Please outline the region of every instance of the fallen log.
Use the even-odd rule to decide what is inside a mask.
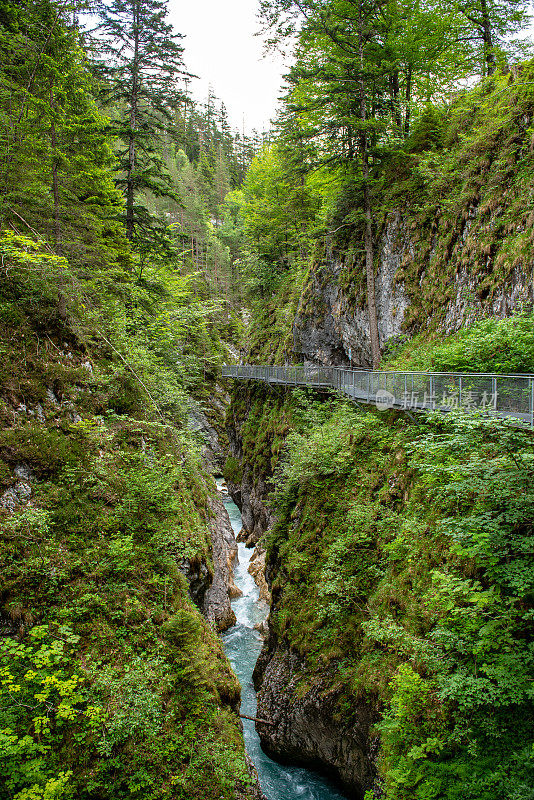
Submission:
[[[276,724],[271,721],[266,720],[259,718],[239,713],[240,717],[248,720],[272,726],[276,726],[274,725]]]

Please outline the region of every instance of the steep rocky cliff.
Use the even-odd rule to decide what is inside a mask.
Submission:
[[[343,786],[348,796],[360,800],[365,789],[372,785],[375,774],[373,744],[369,734],[371,723],[376,717],[374,704],[363,699],[358,700],[347,715],[346,696],[338,677],[339,657],[329,660],[318,669],[283,636],[279,635],[271,623],[281,610],[281,588],[284,584],[286,573],[284,561],[277,552],[265,553],[264,540],[277,521],[270,499],[280,454],[287,434],[306,425],[304,408],[290,394],[251,384],[234,390],[229,411],[227,429],[232,453],[226,471],[230,490],[235,501],[243,510],[243,538],[250,547],[256,545],[255,557],[251,563],[254,570],[263,569],[263,575],[254,576],[264,593],[273,588],[270,619],[265,642],[254,672],[254,681],[258,694],[258,717],[272,721],[274,725],[257,724],[263,747],[268,754],[281,761],[305,764],[329,774]],[[325,414],[330,405],[325,403]]]
[[[533,787],[523,740],[534,711],[526,690],[520,690],[520,715],[505,685],[511,670],[524,676],[522,635],[525,618],[504,617],[518,659],[510,666],[506,642],[490,633],[510,592],[531,597],[526,584],[513,584],[513,570],[527,568],[508,523],[500,508],[515,506],[522,525],[529,519],[531,437],[479,419],[418,419],[418,426],[401,414],[358,413],[325,395],[258,386],[251,382],[234,390],[227,420],[231,454],[224,471],[243,516],[246,542],[267,545],[265,573],[273,596],[268,635],[255,672],[259,715],[276,723],[257,726],[266,751],[278,759],[306,762],[333,774],[352,795],[409,799],[529,796]],[[413,141],[401,158],[390,165],[390,179],[375,197],[375,268],[378,323],[384,360],[424,355],[424,368],[432,370],[438,342],[451,351],[440,355],[447,368],[481,371],[498,370],[502,347],[525,352],[499,371],[530,371],[534,349],[533,294],[534,249],[532,187],[533,63],[518,71],[494,77],[454,101],[442,117],[440,134],[432,144]],[[341,224],[342,233],[318,244],[309,271],[287,270],[251,324],[251,359],[256,363],[301,360],[333,365],[371,365],[365,274],[358,228]],[[507,489],[509,478],[524,489],[512,496]]]
[[[346,266],[341,258],[331,253],[319,263],[314,265],[302,293],[293,325],[293,345],[295,354],[304,359],[328,365],[343,366],[353,365],[368,366],[372,363],[369,339],[369,320],[367,306],[354,302],[354,287],[346,282]],[[376,299],[380,339],[383,345],[388,339],[402,334],[405,314],[410,302],[402,282],[397,282],[397,274],[406,255],[414,251],[406,222],[400,213],[393,214],[385,227],[380,239],[378,264],[376,274]]]
[[[407,336],[425,329],[447,335],[485,317],[502,318],[531,307],[534,300],[534,259],[527,264],[521,263],[510,271],[506,281],[495,286],[490,295],[486,290],[484,276],[477,271],[469,259],[469,253],[482,234],[481,228],[498,226],[498,214],[492,215],[481,225],[480,214],[477,207],[472,206],[459,233],[454,261],[433,267],[433,272],[440,269],[442,280],[446,275],[447,289],[441,308],[432,310],[428,316],[421,316],[421,296],[430,287],[424,260],[420,265],[419,285],[413,286],[405,278],[406,266],[421,257],[421,242],[412,236],[417,223],[408,216],[409,211],[396,211],[390,215],[379,236],[376,275],[376,299],[381,347],[386,349],[389,340]],[[369,321],[367,307],[360,302],[355,302],[354,285],[347,281],[347,267],[342,258],[331,253],[329,257],[314,265],[302,294],[293,325],[293,348],[296,356],[327,365],[370,367],[371,363],[369,339]],[[439,232],[433,236],[432,250],[437,248]],[[433,227],[439,231],[439,211]],[[430,251],[427,264],[435,255]]]
[[[347,797],[361,800],[365,790],[373,784],[374,773],[369,732],[373,717],[372,707],[366,701],[355,704],[348,715],[340,702],[343,693],[338,686],[336,666],[310,678],[310,667],[303,658],[271,633],[255,668],[254,681],[258,694],[258,718],[271,721],[273,725],[257,723],[263,749],[273,758],[283,762],[304,764],[316,769],[321,769],[340,783],[347,793]]]
[[[506,74],[497,75],[456,99],[441,115],[430,135],[426,129],[424,113],[406,146],[406,151],[386,168],[386,179],[373,196],[376,302],[381,348],[387,358],[393,347],[419,333],[442,338],[486,317],[503,318],[533,306],[534,241],[531,179],[534,162],[532,131],[534,100],[531,89],[534,65],[530,62]],[[362,230],[355,224],[344,222],[321,240],[305,279],[295,270],[293,292],[288,290],[288,276],[263,314],[264,330],[258,333],[259,316],[255,323],[255,355],[267,360],[308,360],[325,364],[366,367],[371,363]]]
[[[258,695],[258,716],[275,725],[256,724],[265,750],[275,758],[308,764],[336,776],[351,797],[372,796],[424,800],[431,796],[453,800],[513,797],[518,785],[527,798],[534,784],[529,762],[533,708],[529,693],[531,671],[528,598],[533,590],[532,558],[523,548],[532,530],[532,438],[529,431],[519,431],[507,422],[458,416],[421,418],[416,424],[401,413],[359,412],[348,404],[299,391],[286,393],[251,382],[235,390],[229,415],[239,451],[251,474],[277,475],[273,523],[263,542],[267,545],[266,576],[273,594],[268,633],[254,676]],[[232,464],[231,471],[237,479],[242,465]]]
[[[244,413],[246,406],[241,402],[238,411],[235,401],[231,407],[227,422],[226,431],[229,444],[229,459],[226,464],[225,473],[229,493],[241,512],[243,527],[240,537],[250,546],[254,546],[260,538],[272,525],[274,518],[268,502],[270,490],[268,483],[272,476],[269,469],[259,470],[244,454],[244,445],[247,449],[247,432],[244,427],[250,424],[250,415]],[[249,395],[243,395],[243,401],[247,403]],[[254,429],[253,438],[259,432]]]
[[[213,515],[210,521],[210,529],[212,544],[212,554],[214,566],[212,579],[204,598],[203,608],[206,618],[210,621],[214,621],[218,630],[223,631],[235,624],[236,618],[230,603],[231,597],[239,596],[240,591],[235,585],[233,579],[233,563],[237,555],[237,545],[231,525],[224,505],[219,497],[213,497],[207,502]]]

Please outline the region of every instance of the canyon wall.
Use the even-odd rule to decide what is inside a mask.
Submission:
[[[460,800],[512,796],[528,771],[521,750],[532,710],[527,694],[521,694],[521,716],[504,695],[489,666],[465,660],[465,637],[486,641],[485,613],[497,620],[497,608],[464,615],[470,592],[484,605],[483,586],[500,586],[518,553],[504,556],[499,573],[488,571],[484,558],[500,558],[483,529],[481,549],[471,548],[471,531],[477,527],[477,501],[488,506],[489,520],[504,497],[510,468],[522,487],[530,482],[515,455],[503,471],[505,431],[497,420],[489,432],[485,420],[419,419],[416,426],[403,414],[359,413],[324,394],[250,384],[236,386],[227,418],[231,453],[226,472],[232,495],[243,512],[244,536],[250,545],[266,534],[266,576],[273,596],[268,635],[255,672],[259,715],[275,725],[257,724],[264,748],[277,759],[305,762],[336,776],[352,798],[385,796],[409,798],[446,797]],[[505,327],[513,346],[530,355],[534,293],[534,220],[532,190],[534,97],[528,87],[532,64],[460,96],[443,114],[439,136],[415,143],[384,169],[385,180],[373,195],[376,301],[383,362],[422,357],[426,365],[396,368],[434,369],[436,344],[459,331],[479,343],[477,322],[523,316]],[[371,362],[363,236],[348,200],[332,222],[333,233],[321,237],[306,275],[288,266],[278,289],[263,295],[249,327],[251,363],[307,362],[368,368]],[[494,336],[477,350],[460,337],[455,370],[494,371],[504,339]],[[478,743],[480,758],[456,735],[465,728]],[[523,634],[510,615],[504,615],[519,652]],[[527,357],[501,372],[531,371]],[[456,640],[456,627],[469,617],[475,626]],[[494,751],[493,725],[506,732]],[[494,535],[507,537],[503,515]],[[517,446],[531,452],[527,434]],[[475,698],[469,686],[485,686]]]
[[[442,223],[440,211],[436,211],[434,219],[421,231],[411,209],[396,210],[388,215],[378,234],[375,282],[379,335],[382,349],[388,352],[388,343],[400,341],[422,331],[437,332],[444,336],[454,333],[462,327],[488,317],[503,318],[532,307],[534,299],[534,258],[520,258],[520,252],[505,276],[493,275],[493,260],[487,255],[483,269],[472,253],[475,249],[492,251],[486,233],[500,227],[499,210],[485,216],[476,205],[469,205],[465,220],[458,219],[452,247],[448,241],[451,231]],[[293,323],[293,356],[298,359],[327,365],[365,367],[371,366],[369,318],[361,276],[345,253],[331,251],[312,266],[301,296]],[[519,221],[514,235],[525,232],[525,226]],[[504,236],[500,241],[501,247],[512,248]]]
[[[228,416],[227,433],[235,468],[227,477],[230,493],[243,514],[242,539],[265,559],[265,577],[272,594],[269,622],[266,639],[254,672],[254,681],[258,694],[258,718],[269,720],[273,725],[257,724],[263,747],[270,756],[283,762],[303,764],[332,776],[344,789],[348,797],[359,800],[375,779],[374,753],[370,727],[376,716],[374,703],[360,698],[347,715],[345,694],[336,674],[340,663],[338,658],[318,668],[299,652],[286,637],[279,635],[272,622],[281,608],[282,591],[286,576],[283,558],[274,549],[264,555],[264,535],[271,531],[277,520],[271,504],[273,481],[277,471],[277,453],[294,423],[291,393],[280,393],[267,387],[250,385],[235,388]]]

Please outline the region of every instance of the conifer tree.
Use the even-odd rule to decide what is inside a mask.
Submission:
[[[121,258],[126,256],[123,239],[116,219],[121,209],[121,198],[112,181],[113,154],[105,131],[105,121],[98,111],[93,94],[93,83],[79,39],[78,29],[72,24],[71,4],[42,0],[24,0],[23,3],[4,3],[0,11],[0,216],[9,219],[25,234],[32,229],[48,239],[56,252],[68,256],[71,264],[97,265],[101,268],[122,250]],[[113,242],[119,251],[113,252]]]
[[[184,98],[184,93],[179,84],[180,80],[191,76],[186,72],[182,56],[181,35],[175,33],[166,21],[167,7],[165,0],[99,0],[98,11],[100,16],[98,48],[102,57],[108,60],[109,65],[104,71],[108,83],[107,102],[113,105],[114,116],[112,127],[120,142],[118,184],[124,192],[126,201],[125,226],[128,240],[135,240],[140,250],[148,250],[165,242],[164,227],[151,218],[142,197],[148,192],[156,197],[173,196],[173,188],[160,153],[161,136]]]
[[[345,172],[347,184],[359,198],[350,219],[363,228],[371,355],[373,366],[378,367],[380,360],[380,347],[375,294],[374,267],[374,217],[372,191],[373,173],[378,156],[375,147],[387,113],[389,65],[384,57],[385,26],[381,3],[374,0],[356,0],[349,4],[333,0],[327,6],[310,1],[298,5],[304,10],[305,21],[301,29],[296,62],[290,72],[289,108],[304,120],[308,137],[318,139],[318,159],[323,163],[335,166]]]

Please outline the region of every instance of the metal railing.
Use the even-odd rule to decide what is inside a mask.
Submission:
[[[309,365],[274,366],[250,365],[227,365],[222,368],[222,376],[242,380],[257,380],[272,384],[318,388],[333,388],[356,402],[375,405],[381,410],[395,408],[410,411],[433,411],[447,412],[457,408],[467,411],[479,410],[500,417],[510,417],[521,420],[534,428],[534,375],[470,373],[406,372],[359,370]]]

